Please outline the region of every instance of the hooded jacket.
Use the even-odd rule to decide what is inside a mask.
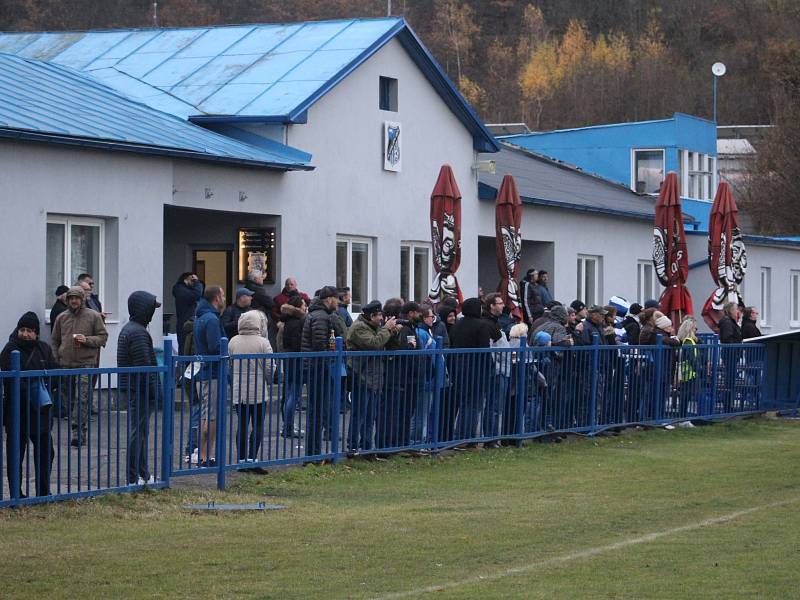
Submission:
[[[496,330],[493,324],[481,318],[481,304],[479,298],[470,298],[464,301],[462,308],[463,318],[458,321],[453,326],[450,333],[451,348],[489,348],[492,341],[499,338],[492,338]]]
[[[51,338],[52,347],[57,360],[63,368],[95,368],[99,349],[105,346],[108,336],[101,314],[86,307],[83,300],[81,306],[77,311],[68,310],[59,315],[56,320]],[[85,343],[75,348],[72,336],[77,334],[82,334],[87,337]],[[70,292],[75,293],[77,288],[73,287]],[[82,287],[77,289],[83,294]]]
[[[344,323],[334,310],[328,309],[322,300],[316,299],[310,307],[304,323],[301,341],[301,352],[318,352],[328,350],[328,341],[332,329],[335,337],[345,337]]]
[[[280,308],[281,320],[278,326],[279,328],[279,336],[282,338],[281,347],[281,352],[301,352],[301,347],[303,326],[306,316],[306,311],[289,304],[285,304]]]
[[[444,307],[437,312],[437,318],[431,329],[431,334],[436,341],[440,336],[442,339],[442,348],[449,348],[450,346],[449,332],[452,326],[448,326],[446,320],[449,315],[455,312],[454,309],[448,307]]]
[[[393,334],[386,328],[380,327],[361,313],[347,332],[346,346],[347,350],[364,351],[378,351],[385,350]],[[384,379],[384,363],[382,357],[350,357],[349,362],[354,372],[367,387],[373,392],[379,391]]]
[[[252,404],[266,401],[269,397],[269,384],[272,379],[272,359],[268,357],[258,358],[238,358],[233,355],[265,355],[273,353],[269,341],[263,336],[267,326],[267,317],[260,311],[248,311],[241,315],[238,322],[238,334],[231,339],[229,345],[229,352],[232,356],[233,372],[233,404]]]
[[[726,314],[720,320],[718,324],[720,343],[724,344],[737,343],[741,343],[743,339],[742,330],[733,318]]]
[[[222,337],[222,327],[217,309],[203,297],[198,303],[193,329],[193,334],[195,345],[195,352],[199,355],[220,355],[220,341]],[[218,372],[218,363],[203,363],[196,379],[200,380],[208,380],[216,377]]]
[[[531,340],[533,340],[536,334],[543,331],[549,334],[551,338],[551,344],[554,346],[571,346],[570,342],[571,338],[566,329],[565,324],[568,319],[566,309],[562,306],[555,306],[544,316],[545,322],[533,331],[531,335]]]
[[[123,327],[119,335],[117,347],[117,366],[124,367],[153,366],[157,365],[152,339],[147,327],[152,320],[157,305],[156,296],[146,291],[135,291],[129,296],[128,301],[129,322]],[[119,390],[153,403],[157,397],[158,377],[157,373],[143,374],[131,374],[121,373],[119,377]]]
[[[748,339],[762,336],[762,333],[759,329],[755,320],[749,319],[742,319],[741,332],[743,339]]]

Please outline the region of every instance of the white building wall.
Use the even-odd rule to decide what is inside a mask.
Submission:
[[[652,237],[652,223],[644,220],[525,204],[521,226],[523,240],[553,242],[554,256],[550,288],[555,299],[567,304],[577,297],[577,255],[600,256],[600,298],[603,303],[607,303],[610,297],[616,295],[635,301],[637,293],[637,265],[639,260],[651,259]],[[480,235],[494,237],[495,204],[489,201],[480,201]],[[522,253],[521,277],[529,267],[543,268],[541,264],[535,264]],[[493,255],[483,258],[494,263]]]
[[[55,300],[52,290],[45,290],[46,248],[46,226],[48,214],[72,215],[104,219],[105,227],[104,274],[96,274],[104,287],[104,310],[114,313],[108,319],[109,342],[101,354],[101,366],[110,366],[116,363],[116,342],[120,327],[128,321],[127,298],[132,291],[140,289],[151,291],[162,298],[162,224],[163,204],[170,199],[172,187],[172,166],[170,160],[116,152],[99,151],[24,142],[1,141],[0,146],[0,188],[4,214],[0,222],[0,255],[2,259],[2,278],[8,287],[6,306],[0,318],[0,330],[6,335],[14,329],[19,316],[30,309],[36,312],[42,324],[43,339],[49,340],[49,326],[45,322],[45,313]],[[161,310],[154,317],[150,330],[157,344],[161,338]],[[46,306],[44,300],[46,295],[52,298]]]
[[[429,199],[442,163],[451,164],[462,195],[462,265],[457,275],[467,296],[477,288],[477,234],[480,216],[477,203],[477,179],[471,168],[475,158],[471,134],[447,107],[399,43],[394,39],[310,108],[307,124],[290,126],[287,144],[312,153],[316,171],[274,174],[263,171],[205,166],[197,163],[175,162],[175,204],[244,212],[261,212],[282,217],[278,241],[278,284],[288,276],[296,276],[302,289],[310,293],[323,285],[335,283],[335,243],[337,234],[368,237],[373,240],[373,269],[371,298],[385,299],[400,293],[400,241],[430,242]],[[402,123],[402,172],[383,171],[382,128],[385,120]],[[379,111],[379,76],[398,79],[398,112]],[[210,202],[203,198],[204,188],[211,184],[215,195]],[[246,191],[249,199],[239,203],[238,191]],[[167,273],[168,281],[178,276]]]

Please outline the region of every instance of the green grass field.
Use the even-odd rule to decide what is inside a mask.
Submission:
[[[658,430],[564,444],[532,444],[523,448],[463,452],[435,458],[395,458],[387,462],[352,461],[333,466],[296,468],[265,476],[239,477],[228,492],[180,490],[105,497],[95,500],[0,511],[0,577],[2,598],[300,598],[791,598],[800,594],[800,423],[753,419],[688,430]],[[209,499],[224,502],[265,501],[288,504],[288,510],[260,513],[191,514],[181,505]]]

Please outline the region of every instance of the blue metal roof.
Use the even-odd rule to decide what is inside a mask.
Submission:
[[[249,25],[178,29],[93,31],[81,32],[0,33],[0,51],[66,66],[79,70],[130,98],[162,111],[201,122],[266,121],[302,123],[310,106],[391,39],[397,37],[451,109],[473,134],[477,151],[494,152],[500,149],[493,137],[402,18],[384,18],[311,22],[291,24]]]
[[[171,115],[130,100],[94,80],[63,66],[0,53],[0,137],[23,139],[99,147],[288,170],[309,170],[310,155],[268,140],[259,147],[220,135]]]

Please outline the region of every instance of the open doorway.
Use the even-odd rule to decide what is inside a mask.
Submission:
[[[206,286],[213,285],[219,285],[223,287],[229,302],[235,297],[235,291],[233,287],[233,248],[221,248],[217,249],[193,249],[193,270]]]

